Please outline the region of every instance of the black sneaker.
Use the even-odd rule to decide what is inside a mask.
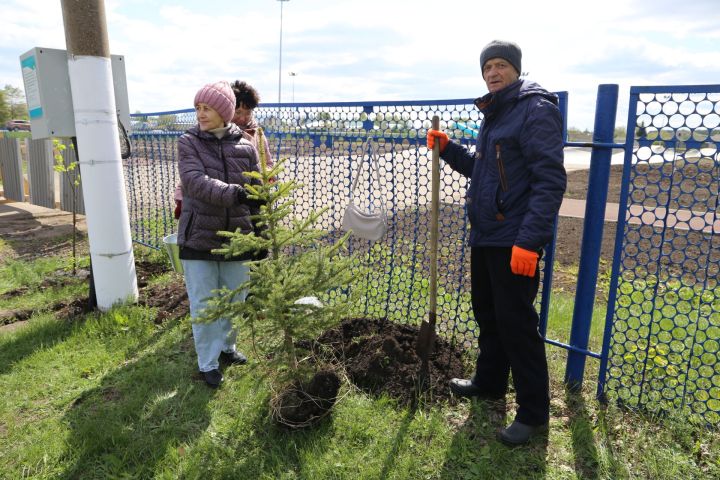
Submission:
[[[507,445],[512,446],[522,445],[527,443],[535,436],[547,432],[548,423],[535,426],[527,425],[515,420],[508,427],[504,428],[498,432],[498,440]]]
[[[503,399],[506,395],[503,393],[494,393],[486,391],[469,379],[452,378],[449,383],[451,392],[456,396],[469,397],[476,397],[484,400],[495,401]]]
[[[220,360],[230,364],[241,365],[247,363],[247,357],[243,353],[236,351],[231,352],[220,352]]]
[[[218,388],[220,384],[221,384],[223,380],[223,376],[218,369],[214,369],[206,372],[199,372],[208,386],[212,388]]]

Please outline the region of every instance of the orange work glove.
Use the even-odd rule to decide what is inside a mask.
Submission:
[[[531,277],[535,276],[539,255],[537,252],[527,250],[517,246],[513,246],[510,264],[512,273],[525,276]]]
[[[440,152],[443,152],[446,146],[449,141],[448,135],[441,131],[437,130],[429,129],[427,135],[427,148],[431,150],[434,148],[435,141],[436,137],[440,143]]]

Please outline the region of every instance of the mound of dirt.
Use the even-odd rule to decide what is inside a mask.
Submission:
[[[416,351],[416,341],[420,330],[416,326],[396,324],[386,319],[356,318],[343,321],[339,326],[325,332],[317,341],[317,350],[320,355],[330,355],[344,366],[350,380],[362,390],[374,395],[386,394],[404,404],[412,404],[417,396],[421,361]],[[463,352],[462,347],[453,345],[441,338],[436,338],[429,361],[429,383],[422,396],[429,402],[439,402],[452,399],[447,384],[452,377],[464,377],[465,371],[462,360]]]

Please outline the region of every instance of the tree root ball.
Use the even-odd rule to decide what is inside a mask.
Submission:
[[[303,428],[313,425],[329,413],[336,401],[341,382],[340,378],[335,372],[328,370],[323,370],[316,373],[307,384],[294,383],[271,398],[271,414],[275,421],[284,426],[291,428]]]

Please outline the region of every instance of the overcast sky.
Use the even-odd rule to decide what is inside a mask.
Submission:
[[[630,85],[714,84],[720,82],[720,0],[653,0],[553,1],[521,0],[488,2],[479,0],[291,0],[283,4],[282,102],[293,101],[302,102],[417,100],[471,98],[487,93],[480,71],[479,54],[483,45],[496,38],[516,41],[523,49],[523,69],[531,79],[552,91],[569,91],[569,126],[592,129],[598,84],[620,84],[620,101],[617,124],[625,125]],[[111,53],[125,55],[130,111],[154,112],[190,108],[197,89],[209,81],[243,79],[257,87],[264,102],[278,102],[280,3],[276,0],[157,0],[105,0]],[[0,83],[23,87],[18,57],[35,46],[66,49],[60,0],[3,0],[0,4]]]

